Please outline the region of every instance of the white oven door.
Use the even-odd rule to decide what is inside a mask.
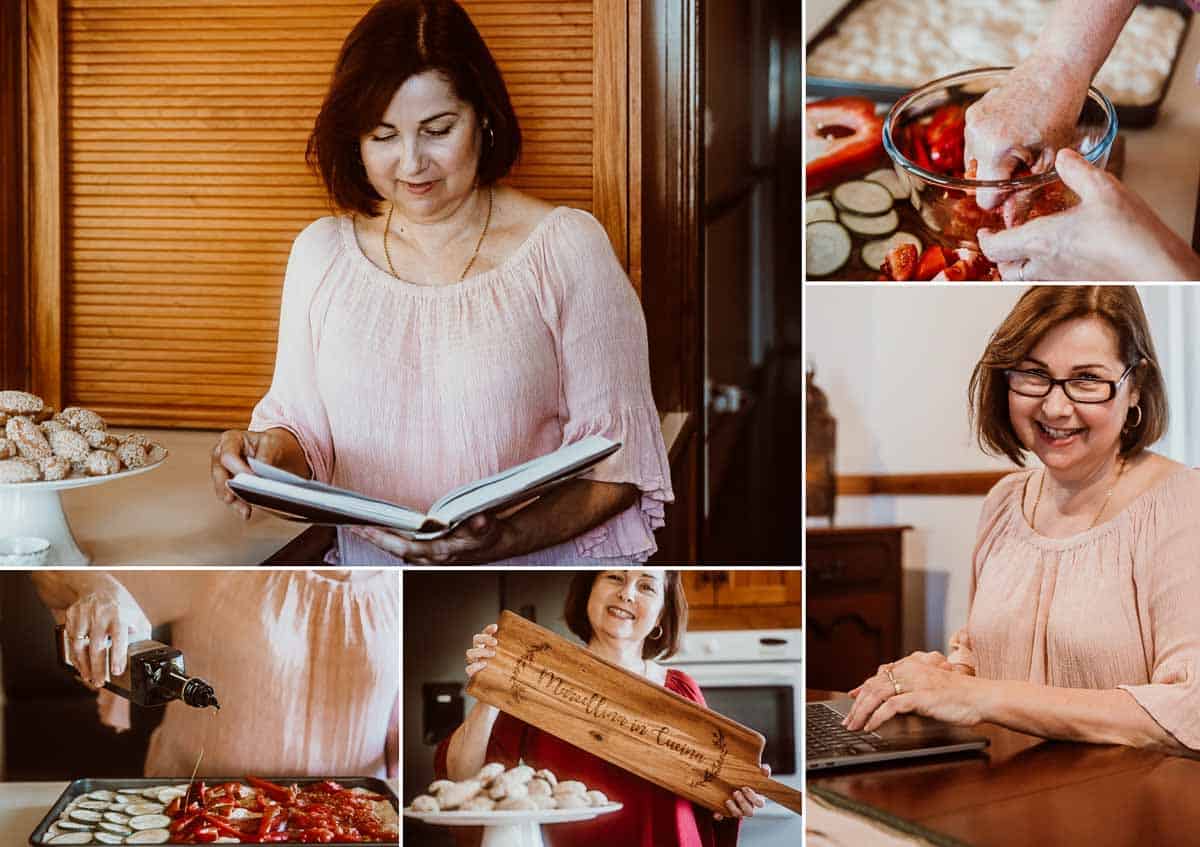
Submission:
[[[761,733],[766,740],[763,759],[772,768],[772,777],[798,790],[803,788],[803,775],[799,749],[801,711],[802,707],[800,662],[737,662],[704,664],[684,663],[673,665],[696,680],[710,708]],[[799,825],[799,816],[769,801],[767,806],[755,817],[772,818],[794,818]]]

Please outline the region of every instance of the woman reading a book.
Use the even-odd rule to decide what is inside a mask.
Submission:
[[[544,836],[552,847],[588,847],[599,844],[665,847],[734,847],[738,837],[738,818],[752,816],[766,801],[749,787],[736,790],[726,803],[726,813],[713,814],[654,784],[479,701],[462,724],[435,752],[435,770],[439,779],[470,780],[486,763],[499,762],[510,768],[522,761],[534,768],[551,770],[558,780],[578,780],[624,806],[621,810],[595,820],[549,827]],[[654,660],[673,656],[686,629],[687,605],[678,572],[658,570],[612,570],[602,572],[582,571],[573,576],[562,615],[569,629],[594,653],[655,684],[703,706],[705,700],[696,682],[681,670],[659,666]],[[468,678],[479,672],[495,654],[497,625],[491,624],[475,635],[465,655]]]
[[[664,505],[673,499],[666,453],[650,388],[646,331],[640,304],[601,227],[586,211],[550,205],[499,183],[516,162],[522,140],[518,122],[497,65],[466,13],[453,0],[382,0],[363,17],[345,41],[307,152],[340,214],[315,221],[295,240],[285,277],[276,365],[271,388],[255,409],[248,431],[225,432],[213,453],[212,476],[217,495],[248,518],[251,510],[225,486],[232,475],[248,471],[247,455],[294,473],[423,511],[446,492],[596,434],[621,442],[621,449],[582,478],[567,483],[510,516],[476,515],[444,539],[419,543],[379,528],[338,529],[339,561],[344,564],[487,562],[546,564],[642,561],[656,550],[653,531],[663,523]]]
[[[982,447],[1022,465],[1031,451],[1042,465],[1005,476],[987,496],[979,526],[967,624],[952,640],[950,656],[921,652],[885,666],[851,693],[857,699],[845,723],[852,730],[872,730],[897,713],[918,713],[965,726],[985,721],[1048,738],[1149,747],[1172,753],[1200,752],[1200,569],[1200,472],[1147,450],[1167,429],[1166,389],[1140,299],[1133,286],[1035,287],[1026,292],[992,337],[972,376],[970,389],[976,434]]]

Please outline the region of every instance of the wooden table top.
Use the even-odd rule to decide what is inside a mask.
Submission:
[[[853,768],[809,775],[807,782],[975,847],[1045,844],[1096,847],[1138,847],[1200,844],[1200,805],[1190,800],[1200,788],[1200,761],[1127,747],[1050,741],[987,724],[973,728],[992,742],[985,754]],[[832,692],[809,690],[809,701],[830,699]]]

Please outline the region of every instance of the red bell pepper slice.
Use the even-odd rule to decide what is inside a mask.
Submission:
[[[250,785],[263,791],[267,796],[276,801],[285,803],[290,801],[292,797],[291,793],[288,789],[266,780],[252,776],[248,776],[247,781]]]
[[[875,102],[863,97],[847,96],[811,102],[805,106],[805,133],[809,152],[817,154],[806,163],[807,192],[815,192],[866,169],[882,155],[882,140],[883,120],[876,112]]]

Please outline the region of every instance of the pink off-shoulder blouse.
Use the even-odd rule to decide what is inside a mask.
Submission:
[[[251,430],[284,427],[297,436],[316,479],[423,510],[448,491],[594,434],[621,441],[622,449],[591,471],[587,479],[634,484],[642,494],[634,506],[564,544],[509,561],[524,564],[623,563],[645,561],[656,549],[653,531],[664,523],[664,505],[673,499],[666,450],[650,388],[646,328],[640,304],[599,223],[585,211],[558,206],[540,222],[525,242],[501,265],[453,285],[423,286],[400,281],[370,262],[359,246],[350,216],[319,218],[295,240],[285,278],[276,365],[271,389],[253,411]],[[338,532],[341,564],[394,564],[397,559],[345,530]]]
[[[955,636],[951,660],[972,664],[980,677],[1020,680],[1056,687],[1098,689],[1122,688],[1129,693],[1153,719],[1185,746],[1200,751],[1200,562],[1200,471],[1182,468],[1140,496],[1112,520],[1068,538],[1046,538],[1034,532],[1021,510],[1022,491],[1033,470],[1006,475],[988,494],[981,517],[974,563],[968,626]]]

